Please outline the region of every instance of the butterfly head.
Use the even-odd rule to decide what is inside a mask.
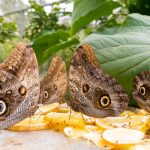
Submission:
[[[133,84],[134,82],[133,98],[136,100],[140,107],[149,112],[150,112],[150,71],[144,71],[146,72],[142,72],[142,73],[137,75],[135,78]]]

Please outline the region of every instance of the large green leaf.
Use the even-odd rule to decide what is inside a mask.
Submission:
[[[94,49],[97,57],[103,69],[108,73],[116,78],[124,87],[128,92],[131,98],[131,94],[133,89],[133,78],[139,73],[145,70],[150,70],[150,17],[148,16],[144,16],[136,14],[130,14],[126,19],[126,20],[123,25],[119,28],[111,28],[97,34],[93,34],[86,37],[82,43],[89,43]]]
[[[118,3],[111,0],[74,0],[74,9],[72,17],[72,22],[71,35],[73,35],[74,34],[87,25],[92,21],[96,19],[98,19],[103,16],[107,16],[111,14],[113,9],[119,6],[119,4]]]

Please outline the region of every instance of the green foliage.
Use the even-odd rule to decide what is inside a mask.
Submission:
[[[39,64],[43,64],[47,59],[53,56],[53,55],[61,50],[67,49],[69,47],[78,43],[79,43],[76,37],[71,37],[70,39],[69,32],[70,28],[69,26],[61,25],[59,23],[59,17],[64,16],[70,16],[71,14],[71,12],[65,12],[67,11],[61,9],[59,5],[60,3],[58,2],[52,3],[52,8],[51,13],[49,13],[47,14],[43,7],[39,5],[34,1],[30,1],[31,7],[29,14],[31,17],[30,24],[26,29],[26,36],[30,38],[32,42],[33,47],[35,50],[38,60]]]
[[[86,0],[74,0],[74,10],[72,16],[72,20],[71,35],[73,35],[94,20],[98,19],[103,16],[109,16],[115,8],[120,6],[119,3],[115,2],[111,0],[90,0],[92,1]]]
[[[16,42],[15,40],[17,39],[13,40],[13,42],[11,41],[6,42],[6,40],[4,43],[0,43],[0,63],[1,63],[7,58],[11,51],[14,45],[14,43],[17,43],[18,42],[18,38]]]
[[[47,57],[55,52],[57,52],[61,49],[64,49],[76,44],[80,43],[79,42],[77,38],[73,37],[74,38],[69,39],[66,41],[62,42],[59,44],[53,46],[49,48],[44,52],[44,56]]]
[[[100,0],[89,1],[85,0],[79,1],[80,0],[75,0],[74,3],[74,11],[72,17],[72,24],[71,29],[69,28],[64,27],[64,28],[58,25],[58,16],[61,16],[60,8],[58,7],[56,12],[53,12],[53,9],[51,13],[47,15],[44,9],[33,1],[30,2],[33,10],[34,7],[34,12],[30,13],[35,17],[32,17],[30,25],[32,27],[28,27],[28,30],[32,31],[32,36],[29,37],[33,39],[33,46],[36,52],[39,63],[42,64],[50,57],[61,50],[68,49],[69,52],[69,48],[76,47],[79,42],[79,38],[81,40],[77,34],[74,37],[73,35],[80,30],[88,25],[90,22],[103,16],[108,16],[112,14],[112,10],[117,7],[120,6],[119,3],[114,2],[111,0],[108,1],[104,0],[98,1]],[[88,29],[85,29],[82,35],[82,38],[88,34],[93,30],[90,26]],[[66,39],[66,34],[61,31],[65,29],[66,33],[67,32],[72,34],[70,36],[69,33]],[[55,15],[54,19],[50,20],[49,19],[49,15],[54,15],[55,13]],[[42,19],[45,24],[42,27]],[[65,12],[63,15],[68,13],[69,12]],[[40,34],[37,34],[39,30]],[[48,33],[46,33],[42,32],[44,31]],[[53,24],[50,23],[53,22]]]
[[[67,14],[67,15],[70,13],[65,12],[61,12],[61,10],[59,6],[59,3],[56,3],[56,2],[52,4],[52,8],[51,13],[49,13],[47,14],[43,6],[38,5],[34,0],[30,0],[31,9],[29,10],[30,22],[29,26],[26,29],[26,37],[30,38],[31,40],[36,37],[37,34],[46,31],[56,31],[60,29],[64,29],[63,30],[67,29],[67,27],[58,23],[60,14],[61,15],[63,15],[63,16]]]
[[[10,52],[12,47],[12,43],[11,41],[17,37],[16,35],[17,29],[16,24],[13,22],[7,22],[4,18],[0,17],[0,63],[4,61],[4,59],[8,56]]]
[[[52,53],[50,52],[51,48],[56,46],[56,45],[68,40],[69,36],[69,33],[65,31],[59,30],[60,31],[50,32],[44,32],[37,36],[33,41],[33,47],[35,50],[38,60],[39,64],[43,64],[47,59],[49,55],[50,56],[55,53],[57,52],[53,51]],[[45,51],[49,52],[50,54],[46,56],[44,54]],[[60,48],[59,51],[61,48],[60,46]]]
[[[33,41],[33,42],[35,45],[40,44],[46,44],[53,45],[57,44],[62,41],[67,40],[69,36],[69,33],[65,31],[61,30],[53,32],[49,31],[45,32],[42,33],[42,32],[37,36],[35,38]]]
[[[0,17],[0,42],[3,43],[7,40],[10,40],[16,36],[16,32],[17,30],[16,26],[14,22],[7,22],[3,19],[5,18]]]

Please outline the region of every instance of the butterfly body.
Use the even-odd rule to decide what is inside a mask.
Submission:
[[[126,93],[123,89],[121,85],[118,84],[116,80],[104,72],[101,68],[92,49],[89,45],[85,44],[85,45],[79,47],[74,54],[71,63],[69,74],[69,85],[71,97],[71,102],[70,100],[69,104],[75,111],[79,111],[87,115],[95,117],[101,117],[114,116],[118,115],[127,108],[128,104],[128,97]]]
[[[134,84],[133,97],[137,102],[141,108],[142,108],[148,112],[150,112],[150,71],[146,71],[144,72],[143,72],[137,75],[134,80],[133,82]]]

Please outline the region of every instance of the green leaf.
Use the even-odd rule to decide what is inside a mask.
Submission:
[[[150,17],[148,16],[138,14],[134,13],[135,14],[128,15],[127,19],[126,20],[122,25],[121,27],[119,26],[118,26],[111,28],[104,28],[104,30],[98,33],[101,34],[115,34],[119,33],[119,34],[123,33],[121,34],[127,34],[125,33],[129,34],[129,32],[140,32],[140,34],[142,33],[146,34],[144,33],[150,34]]]
[[[38,45],[34,45],[32,46],[36,54],[36,55],[39,65],[43,64],[46,60],[44,57],[44,52],[45,50],[48,46],[48,44],[40,44]]]
[[[41,64],[45,62],[46,61],[46,57],[45,59],[44,54],[45,50],[54,46],[55,46],[60,43],[67,40],[69,37],[69,36],[68,32],[64,31],[58,31],[54,32],[45,32],[37,35],[37,36],[34,40],[32,44],[33,47],[35,51],[39,64]]]
[[[72,18],[72,22],[71,35],[73,35],[81,29],[87,25],[92,21],[96,19],[98,19],[103,16],[107,16],[111,14],[113,9],[121,5],[118,5],[120,4],[111,0],[74,0],[74,9]]]
[[[36,37],[35,38],[33,42],[33,45],[39,44],[37,45],[42,44],[48,43],[53,45],[57,43],[61,40],[63,40],[63,41],[68,39],[69,35],[68,32],[60,30],[61,31],[49,32],[45,32],[40,34]]]
[[[104,34],[104,32],[97,34],[93,34],[85,38],[83,42],[81,43],[87,43],[91,45],[94,49],[97,57],[103,69],[109,74],[116,78],[120,84],[122,84],[125,89],[129,93],[130,99],[133,88],[133,78],[139,73],[146,70],[150,70],[150,33],[150,17],[136,14],[132,14],[127,17],[125,22],[122,27],[118,28],[117,30],[111,27],[108,31],[107,29],[107,34]],[[135,101],[131,101],[132,104]]]
[[[59,44],[55,45],[54,46],[49,48],[44,52],[44,56],[47,57],[53,54],[54,53],[58,52],[59,50],[67,48],[71,46],[79,43],[79,40],[77,38],[73,37],[73,38],[67,41],[65,41]]]

